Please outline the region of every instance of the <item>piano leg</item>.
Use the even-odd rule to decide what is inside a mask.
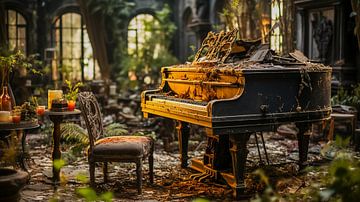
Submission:
[[[232,183],[227,180],[228,184],[232,187],[233,191],[233,194],[236,199],[239,199],[242,194],[243,196],[245,189],[244,178],[246,162],[247,156],[249,152],[247,148],[247,143],[251,134],[247,133],[246,134],[242,134],[230,135],[229,137],[231,144],[232,142],[232,146],[230,149],[232,160],[232,170],[234,178],[234,180]]]
[[[180,121],[176,122],[178,123],[176,128],[178,133],[179,149],[181,165],[182,168],[186,168],[188,165],[188,143],[189,139],[190,131],[189,123]]]
[[[301,124],[296,124],[299,130],[299,132],[297,135],[298,142],[299,156],[299,168],[300,170],[304,169],[307,165],[307,160],[309,141],[309,135],[306,135],[305,132],[308,131],[309,127],[310,127],[309,123],[299,123]]]

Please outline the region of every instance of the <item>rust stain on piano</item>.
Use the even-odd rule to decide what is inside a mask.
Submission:
[[[190,167],[201,173],[193,178],[201,180],[209,176],[217,180],[224,179],[232,189],[235,197],[239,198],[245,192],[244,175],[247,155],[248,151],[246,145],[250,135],[256,132],[275,130],[278,125],[286,123],[295,122],[299,129],[298,139],[299,147],[299,164],[302,169],[306,164],[309,138],[305,133],[312,123],[328,119],[331,111],[330,99],[331,83],[331,68],[315,63],[311,63],[301,52],[296,51],[287,57],[277,56],[268,46],[257,41],[248,42],[236,39],[236,30],[226,33],[210,33],[204,41],[193,62],[188,64],[177,65],[161,68],[162,82],[159,89],[144,91],[141,98],[141,105],[144,117],[155,116],[161,116],[173,119],[178,121],[179,146],[181,157],[181,167],[188,167],[188,161],[187,149],[189,134],[189,123],[206,127],[208,142],[203,159],[192,159]]]

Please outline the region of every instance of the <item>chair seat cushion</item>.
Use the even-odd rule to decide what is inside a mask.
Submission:
[[[122,159],[130,159],[146,157],[150,152],[152,147],[153,141],[152,137],[140,136],[111,136],[113,137],[108,137],[100,139],[95,142],[92,154],[94,157],[98,157]]]

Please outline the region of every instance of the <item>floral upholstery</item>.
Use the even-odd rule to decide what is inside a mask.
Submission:
[[[115,156],[120,159],[133,159],[134,157],[141,158],[146,157],[150,153],[153,142],[152,137],[138,136],[111,136],[113,137],[108,137],[100,139],[95,142],[92,154],[95,157],[110,157]]]

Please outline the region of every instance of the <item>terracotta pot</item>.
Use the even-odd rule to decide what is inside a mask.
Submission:
[[[20,200],[20,196],[19,192],[28,181],[29,177],[28,173],[27,173],[23,171],[5,168],[0,168],[0,201],[15,202],[19,201]]]

